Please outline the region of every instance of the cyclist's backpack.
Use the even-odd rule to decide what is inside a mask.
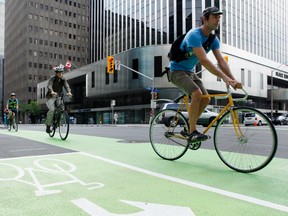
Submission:
[[[180,48],[180,46],[186,34],[184,34],[180,36],[172,43],[170,50],[168,54],[170,61],[174,61],[179,62],[185,60],[187,60],[191,55],[192,57],[193,53],[190,53],[185,50],[183,52]],[[206,52],[209,48],[210,50],[211,45],[215,38],[215,35],[210,33],[208,38],[202,45]]]

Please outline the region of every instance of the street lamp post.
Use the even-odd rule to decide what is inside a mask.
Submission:
[[[273,120],[273,109],[274,111],[273,106],[273,99],[274,101],[273,94],[273,86],[274,88],[273,79],[273,72],[277,71],[277,68],[278,70],[281,66],[286,65],[288,64],[288,62],[284,63],[283,63],[278,66],[278,67],[271,71],[271,120]]]

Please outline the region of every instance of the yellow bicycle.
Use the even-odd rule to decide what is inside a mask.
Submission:
[[[235,107],[233,102],[240,101],[246,101],[248,97],[247,91],[243,88],[241,89],[244,93],[244,97],[240,98],[233,98],[233,89],[229,86],[226,93],[222,94],[214,94],[204,95],[201,97],[206,97],[220,99],[228,99],[227,104],[218,115],[208,126],[202,133],[206,134],[209,129],[216,125],[213,138],[215,150],[220,158],[227,166],[236,171],[246,173],[258,171],[268,165],[276,153],[278,142],[277,134],[274,126],[269,118],[263,113],[255,108],[247,107]],[[149,136],[151,144],[155,152],[162,158],[168,160],[174,160],[178,159],[184,155],[188,149],[197,150],[201,145],[201,141],[192,141],[188,138],[182,135],[181,131],[189,131],[188,119],[181,112],[186,108],[188,112],[189,101],[189,97],[185,95],[172,101],[176,103],[181,101],[178,110],[166,109],[159,112],[151,121],[149,132]],[[261,127],[254,124],[249,127],[252,117],[248,116],[255,116],[261,120]]]

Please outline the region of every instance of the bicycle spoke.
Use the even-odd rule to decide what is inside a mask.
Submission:
[[[234,111],[227,112],[219,121],[219,123],[214,132],[214,143],[216,151],[220,158],[226,165],[235,170],[241,172],[255,172],[267,166],[274,156],[277,148],[277,135],[273,125],[266,115],[255,109],[251,108],[239,108],[235,108]],[[252,115],[256,115],[260,117],[262,126],[245,126],[244,118],[246,114]],[[233,117],[232,112],[235,113],[239,121],[239,125],[236,127],[233,126]],[[242,136],[238,137],[240,133]]]
[[[163,110],[156,115],[152,121],[150,127],[149,135],[151,144],[154,150],[161,158],[169,160],[174,160],[179,158],[184,155],[188,148],[188,141],[179,133],[184,129],[188,130],[188,125],[186,119],[182,114],[178,113],[174,110]]]

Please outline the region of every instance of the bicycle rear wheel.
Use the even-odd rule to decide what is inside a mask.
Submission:
[[[59,123],[59,133],[62,140],[64,140],[68,137],[69,131],[69,116],[67,112],[65,111],[61,113]]]
[[[168,160],[175,160],[183,156],[186,152],[189,146],[187,139],[179,133],[183,130],[188,130],[189,127],[187,121],[184,116],[180,113],[170,109],[166,109],[159,112],[153,119],[150,125],[149,136],[151,144],[153,149],[156,153],[158,155],[162,158]]]
[[[268,165],[276,153],[278,142],[277,134],[274,126],[266,115],[256,109],[248,107],[239,107],[225,113],[218,122],[218,124],[214,132],[214,145],[217,153],[220,158],[227,166],[236,171],[246,173],[258,171]],[[238,120],[240,124],[236,124]]]

